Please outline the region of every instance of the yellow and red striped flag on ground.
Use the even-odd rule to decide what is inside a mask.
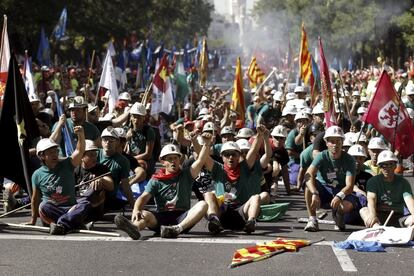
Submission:
[[[248,68],[248,72],[247,73],[250,84],[250,87],[253,88],[264,81],[265,75],[262,70],[258,67],[256,59],[257,58],[253,56]]]
[[[245,114],[245,106],[243,90],[242,74],[241,70],[241,66],[240,57],[238,57],[237,60],[236,69],[233,87],[233,91],[231,105],[230,109],[236,111],[238,115],[237,118],[242,121],[244,126]]]
[[[311,79],[312,73],[312,68],[311,55],[309,51],[308,52],[308,47],[307,36],[304,28],[304,24],[302,24],[302,35],[300,53],[300,64],[299,62],[300,70],[300,75],[305,84],[308,84],[310,79]]]
[[[295,252],[298,248],[306,246],[312,243],[308,240],[294,240],[278,239],[273,241],[272,241],[261,244],[257,244],[256,246],[249,247],[236,250],[233,256],[232,262],[229,267],[232,268],[245,264],[265,259],[277,254],[285,252]]]

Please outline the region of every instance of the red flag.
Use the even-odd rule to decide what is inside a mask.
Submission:
[[[319,43],[320,61],[321,86],[323,103],[323,109],[325,113],[326,126],[327,128],[333,125],[338,125],[335,117],[335,109],[333,100],[333,96],[330,79],[329,74],[329,68],[326,62],[322,45],[321,37],[318,38]]]
[[[414,128],[406,110],[403,104],[400,100],[392,84],[389,76],[385,70],[384,70],[378,82],[376,91],[362,120],[366,123],[370,123],[384,136],[386,140],[390,142],[393,147],[400,152],[403,158],[406,158],[414,153],[414,143],[412,143],[414,135]],[[396,128],[397,122],[398,120],[398,125]],[[399,113],[398,110],[398,104],[399,106]]]
[[[160,91],[164,92],[167,90],[166,81],[167,83],[168,73],[168,67],[167,56],[165,53],[159,64],[158,70],[156,72],[154,76],[153,83]]]
[[[11,56],[7,29],[7,17],[8,16],[4,15],[3,29],[2,29],[0,45],[0,97],[4,94],[5,89],[8,75],[8,68]],[[0,108],[2,102],[1,97],[0,99]]]

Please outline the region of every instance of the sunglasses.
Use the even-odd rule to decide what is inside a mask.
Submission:
[[[232,156],[234,157],[239,155],[239,152],[235,151],[225,151],[222,155],[227,158],[231,156]]]
[[[378,165],[380,168],[390,168],[396,165],[396,163],[392,162],[390,163],[382,163]]]

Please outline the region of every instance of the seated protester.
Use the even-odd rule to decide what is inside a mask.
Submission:
[[[295,128],[290,131],[287,138],[286,137],[285,147],[288,152],[290,160],[288,164],[289,170],[289,177],[290,185],[297,186],[297,180],[300,167],[300,154],[306,147],[307,142],[306,141],[306,130],[310,120],[307,114],[301,111],[299,111],[295,116],[295,124],[296,124]]]
[[[364,164],[365,166],[365,171],[366,171],[374,176],[379,174],[380,173],[380,169],[377,165],[377,160],[378,156],[383,150],[387,150],[388,149],[383,140],[379,137],[375,137],[371,138],[368,144],[368,151],[371,159],[366,161]]]
[[[99,130],[101,132],[106,128],[110,126],[115,127],[119,127],[121,126],[128,120],[129,116],[129,112],[130,108],[128,107],[124,108],[124,113],[115,118],[100,117],[101,114],[98,106],[93,104],[88,104],[87,113],[88,111],[87,121],[96,126]]]
[[[393,226],[410,227],[414,226],[414,201],[413,194],[410,183],[403,177],[394,173],[398,160],[394,153],[388,150],[384,150],[379,154],[377,163],[380,168],[381,174],[372,177],[367,184],[367,191],[368,205],[360,210],[360,214],[367,228],[374,227],[384,223],[389,214],[393,209],[394,213],[389,222],[388,225]]]
[[[160,156],[160,161],[164,167],[157,172],[151,179],[146,187],[145,191],[137,200],[134,207],[130,221],[121,215],[117,215],[114,221],[118,228],[124,231],[133,239],[139,239],[140,235],[139,231],[147,227],[155,232],[160,234],[162,238],[176,238],[181,232],[190,230],[195,224],[201,220],[206,213],[208,207],[205,201],[199,201],[191,208],[191,198],[192,184],[194,180],[198,175],[209,153],[209,149],[211,145],[211,134],[202,134],[204,145],[197,159],[192,165],[182,169],[180,167],[182,154],[180,152],[178,146],[172,144],[168,144],[163,147]],[[154,213],[143,209],[152,196],[154,197],[157,209]]]
[[[321,206],[324,208],[332,207],[332,214],[337,227],[341,230],[345,230],[345,223],[357,218],[358,207],[358,202],[356,196],[352,194],[355,177],[355,162],[354,158],[342,150],[342,145],[344,138],[343,130],[337,126],[331,126],[325,132],[324,138],[326,142],[328,149],[317,155],[308,169],[305,176],[306,183],[305,198],[307,208],[310,218],[304,230],[314,232],[319,230],[318,223],[316,217],[316,210]]]
[[[209,231],[215,233],[215,229],[222,227],[235,230],[242,229],[247,233],[251,233],[255,231],[256,221],[260,211],[260,186],[259,182],[262,171],[261,163],[256,157],[259,151],[260,145],[263,141],[268,142],[268,132],[262,124],[257,127],[257,136],[252,146],[247,154],[246,159],[239,163],[241,151],[238,145],[234,142],[228,142],[224,144],[221,150],[221,155],[223,159],[224,165],[214,161],[211,157],[207,157],[206,168],[212,172],[212,177],[216,182],[216,196],[225,202],[220,207],[218,200],[214,201],[214,206],[209,206]],[[270,156],[267,156],[263,163],[269,163]],[[251,180],[254,176],[256,181]]]
[[[221,143],[217,143],[213,145],[214,156],[215,156],[220,159],[220,154],[221,148],[223,144],[229,141],[235,141],[235,137],[236,135],[232,128],[229,126],[225,126],[221,129],[220,133]]]
[[[288,166],[289,158],[288,152],[285,148],[285,144],[286,138],[288,134],[287,128],[281,125],[277,125],[271,132],[273,148],[272,163],[272,173],[273,183],[271,187],[271,191],[272,195],[277,195],[278,181],[280,176],[281,176],[287,193],[289,196],[290,192],[290,186]]]
[[[314,145],[313,141],[314,141],[318,134],[322,131],[323,131],[323,125],[319,123],[314,123],[308,127],[307,132],[307,138],[308,136],[311,143],[301,152],[300,157],[300,167],[297,180],[297,185],[295,189],[296,191],[300,191],[304,186],[305,185],[304,180],[304,176],[306,172],[306,171],[311,164],[314,159],[313,153]]]
[[[66,118],[66,115],[61,115],[58,122],[57,121],[53,127],[52,132],[50,139],[51,139],[62,145],[61,146],[62,152],[65,152],[64,147],[64,142],[62,138],[63,129],[66,124],[72,144],[75,145],[77,141],[76,135],[74,133],[74,126],[81,126],[84,128],[85,138],[91,140],[93,140],[96,145],[99,146],[101,142],[100,136],[100,132],[97,127],[87,121],[86,120],[87,104],[82,96],[77,96],[70,102],[69,106],[70,118]]]
[[[112,210],[118,210],[124,207],[125,204],[123,200],[117,198],[118,189],[121,188],[127,198],[129,205],[133,207],[135,201],[133,197],[128,177],[129,177],[130,165],[129,161],[119,152],[120,144],[120,140],[118,134],[114,128],[108,127],[101,133],[102,143],[102,148],[98,150],[98,162],[108,167],[111,172],[111,176],[114,184],[114,189],[106,194],[105,209]]]
[[[43,165],[33,173],[32,178],[33,191],[31,204],[32,212],[31,220],[28,224],[35,225],[39,213],[41,219],[44,224],[50,225],[50,234],[55,235],[62,235],[73,229],[80,228],[83,224],[85,218],[91,206],[85,202],[77,204],[75,196],[75,189],[74,168],[80,165],[85,147],[85,135],[82,126],[74,126],[74,132],[77,136],[78,140],[76,148],[70,157],[61,160],[58,155],[58,144],[49,138],[45,138],[39,141],[36,147],[37,154]]]
[[[97,163],[97,155],[98,149],[94,144],[92,140],[85,140],[85,149],[80,166],[76,167],[74,173],[76,184],[79,185],[78,189],[78,201],[80,200],[89,202],[92,208],[91,209],[87,220],[97,220],[102,217],[104,210],[105,193],[113,191],[114,187],[113,181],[110,175],[103,176],[89,183],[82,185],[82,184],[95,178],[110,172],[110,171],[105,165]]]
[[[131,125],[127,133],[127,142],[128,148],[127,152],[143,165],[146,172],[146,179],[149,179],[155,171],[155,161],[157,157],[153,157],[153,153],[155,141],[155,132],[153,128],[147,124],[145,124],[146,114],[147,116],[146,110],[144,105],[140,103],[135,103],[131,108],[130,112],[131,120]]]
[[[366,151],[363,146],[359,145],[354,145],[349,148],[348,153],[353,156],[356,162],[356,175],[354,188],[354,192],[358,198],[360,203],[361,207],[365,207],[367,204],[366,191],[366,187],[368,180],[373,176],[367,172],[363,170],[364,162],[367,157]]]

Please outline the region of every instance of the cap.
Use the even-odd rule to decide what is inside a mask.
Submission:
[[[363,146],[359,145],[352,145],[348,150],[348,154],[350,154],[352,156],[361,156],[366,158],[367,156],[367,154]]]
[[[339,137],[343,139],[345,138],[344,134],[341,128],[337,126],[330,126],[326,131],[324,137],[324,139],[331,137]]]
[[[124,92],[120,94],[118,99],[120,100],[131,101],[131,97],[129,93],[128,92]]]
[[[104,129],[101,135],[102,139],[104,137],[112,137],[116,139],[119,139],[120,138],[116,130],[112,127],[106,127],[108,128]]]
[[[371,138],[368,145],[368,149],[379,149],[384,150],[388,149],[384,141],[379,137],[374,137],[372,138]]]
[[[222,153],[226,151],[233,150],[240,152],[241,152],[240,148],[236,142],[230,141],[231,142],[227,142],[223,144],[221,149],[220,153]]]
[[[85,152],[88,151],[94,151],[98,150],[98,148],[94,143],[94,141],[90,140],[86,139],[88,140],[85,140]]]
[[[51,139],[49,138],[43,138],[37,143],[36,148],[36,154],[38,155],[42,152],[50,148],[54,147],[58,147],[59,145]]]
[[[130,114],[138,115],[143,116],[147,115],[146,114],[146,111],[145,106],[141,103],[137,102],[133,104],[130,110]]]
[[[160,159],[164,158],[165,156],[175,154],[175,155],[179,155],[181,157],[182,155],[177,145],[171,144],[166,144],[162,149],[160,153]]]
[[[238,132],[236,136],[236,138],[243,138],[248,139],[254,135],[254,133],[252,129],[248,128],[241,128]]]
[[[271,133],[271,136],[274,137],[282,137],[286,138],[288,136],[288,132],[287,128],[281,125],[277,125],[279,126],[275,126]]]
[[[240,139],[236,141],[236,144],[239,146],[240,150],[249,150],[251,147],[250,142],[249,144],[248,140],[244,139]]]
[[[384,163],[390,161],[394,162],[398,162],[398,160],[394,153],[392,151],[388,150],[384,150],[378,155],[377,164],[379,164]]]
[[[84,108],[88,106],[83,97],[81,96],[76,96],[70,101],[68,109],[78,108]]]

